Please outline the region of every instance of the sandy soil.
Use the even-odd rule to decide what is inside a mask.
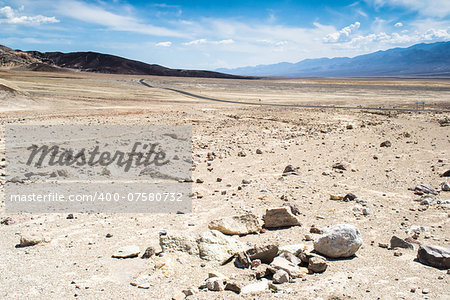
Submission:
[[[2,91],[0,121],[3,128],[5,124],[193,124],[194,181],[199,177],[204,183],[193,183],[193,189],[199,197],[194,200],[192,213],[183,215],[75,214],[73,219],[66,219],[67,214],[13,215],[5,212],[3,191],[0,220],[10,216],[16,224],[0,225],[0,297],[6,299],[78,298],[83,299],[169,299],[184,289],[201,285],[211,270],[218,270],[228,276],[251,282],[251,270],[236,269],[232,264],[220,266],[183,253],[148,259],[135,258],[119,260],[110,257],[118,247],[136,244],[142,249],[152,246],[159,250],[158,231],[163,230],[199,233],[207,230],[208,223],[213,219],[246,211],[262,216],[267,208],[280,206],[287,200],[300,206],[302,226],[235,238],[246,243],[313,244],[303,239],[312,225],[320,227],[341,223],[352,223],[361,231],[364,243],[355,258],[330,261],[326,273],[309,275],[292,283],[282,284],[278,293],[268,291],[243,298],[254,299],[421,299],[450,299],[450,278],[447,272],[423,265],[415,261],[416,251],[401,249],[402,256],[394,256],[394,251],[379,247],[378,243],[389,243],[391,236],[408,237],[406,230],[415,225],[428,227],[417,239],[423,243],[450,247],[450,205],[439,204],[424,206],[409,188],[424,183],[437,187],[446,179],[439,176],[450,168],[450,130],[437,122],[450,114],[435,112],[384,112],[360,110],[287,108],[219,103],[196,99],[158,88],[148,88],[139,83],[139,78],[160,87],[170,87],[216,98],[269,103],[335,105],[414,108],[416,101],[426,101],[426,108],[450,109],[450,80],[318,80],[235,80],[118,76],[76,73],[70,74],[0,71],[0,83],[14,87],[16,93]],[[356,203],[329,200],[329,194],[345,194],[351,192],[366,201],[371,213],[367,217],[352,210]],[[15,248],[21,233],[43,233],[50,242],[31,247]],[[201,292],[189,299],[236,299],[240,297],[232,292]],[[142,290],[129,283],[143,274],[151,276],[151,288]],[[330,166],[343,160],[353,163],[358,171],[335,172]],[[282,177],[283,168],[289,164],[300,168],[300,175]],[[164,271],[154,268],[158,260],[171,260],[172,267]],[[442,192],[435,198],[440,201],[450,199],[450,192]],[[215,152],[216,159],[207,162],[207,152]],[[380,143],[388,139],[393,147],[380,147]],[[250,185],[242,186],[242,179],[251,180]],[[237,156],[240,151],[245,151],[246,157]],[[3,168],[1,182],[3,187],[5,176]]]

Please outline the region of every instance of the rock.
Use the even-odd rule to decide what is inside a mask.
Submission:
[[[448,182],[444,182],[442,183],[441,184],[441,190],[444,191],[450,191],[450,183]]]
[[[385,141],[381,143],[380,146],[381,147],[391,147],[391,142],[389,141]]]
[[[268,268],[269,266],[265,264],[261,264],[260,266],[256,267],[253,271],[256,278],[259,279],[263,278],[269,275],[270,272]]]
[[[147,259],[154,255],[156,251],[155,250],[153,247],[148,247],[145,251],[141,257],[141,259]]]
[[[345,128],[350,130],[354,128],[353,124],[349,124],[346,126],[347,127]]]
[[[265,227],[268,228],[289,227],[290,226],[302,226],[297,218],[297,217],[292,214],[289,208],[285,207],[279,207],[277,208],[267,209],[264,218]]]
[[[74,219],[74,215],[72,214],[67,214],[69,215],[65,218],[68,219]]]
[[[316,256],[312,256],[309,260],[308,266],[308,270],[314,273],[320,273],[324,272],[327,268],[328,265],[326,260],[322,258]]]
[[[309,260],[313,257],[316,257],[326,261],[326,259],[322,256],[318,254],[310,252],[311,251],[303,251],[299,256],[303,264],[309,264]]]
[[[314,250],[319,253],[328,257],[337,258],[343,258],[353,256],[362,245],[362,240],[360,232],[357,228],[352,225],[348,224],[339,224],[324,230],[324,232],[314,243]]]
[[[313,239],[311,235],[312,234],[305,234],[304,236],[304,240],[307,241],[313,241]]]
[[[227,277],[223,274],[217,271],[210,271],[208,274],[208,278],[212,278],[216,277],[220,279],[224,282],[228,281],[229,278]]]
[[[303,277],[304,273],[297,265],[292,263],[283,257],[277,256],[269,266],[270,271],[271,271],[276,274],[276,271],[281,269],[285,271],[293,278]]]
[[[279,248],[279,252],[287,252],[297,256],[301,253],[306,250],[306,248],[305,244],[294,244],[290,245],[285,245]]]
[[[186,295],[183,293],[182,292],[175,294],[172,298],[172,300],[182,300],[186,298]]]
[[[238,157],[246,157],[246,155],[247,155],[245,151],[241,151],[239,152],[238,153]]]
[[[161,248],[163,252],[177,252],[175,251],[184,252],[193,255],[199,256],[198,242],[196,237],[181,233],[175,232],[168,233],[166,230],[160,232],[159,239],[159,243]]]
[[[256,246],[247,250],[246,253],[250,259],[252,261],[257,259],[261,260],[262,263],[270,264],[277,255],[279,251],[278,247],[277,245],[269,244],[270,245],[260,246]]]
[[[280,269],[278,270],[277,270],[273,276],[273,282],[279,284],[280,284],[284,283],[289,282],[290,278],[289,274],[285,271]]]
[[[246,253],[247,252],[241,252],[236,255],[236,259],[234,263],[237,268],[241,268],[245,269],[250,267],[252,261],[251,260]]]
[[[223,235],[222,233],[216,230],[211,230],[202,233],[197,237],[186,234],[178,233],[168,233],[164,235],[160,235],[160,245],[163,252],[174,252],[178,251],[188,253],[188,254],[198,256],[204,260],[213,261],[225,262],[237,253],[244,251],[247,246],[231,237]]]
[[[411,225],[409,229],[407,230],[406,231],[407,234],[415,234],[419,235],[422,232],[424,232],[428,230],[428,228],[423,226],[415,225]]]
[[[344,198],[344,196],[339,194],[330,194],[330,200],[338,200],[336,201],[343,200]]]
[[[243,287],[242,287],[240,295],[241,294],[245,294],[256,293],[265,291],[269,289],[269,282],[268,280],[263,278],[261,281],[255,283],[249,284]]]
[[[347,193],[343,199],[343,201],[347,202],[355,200],[357,198],[356,195],[352,194],[353,193],[348,193],[348,195]]]
[[[16,223],[16,221],[10,217],[7,217],[3,219],[0,223],[4,225],[11,225]]]
[[[194,288],[189,288],[182,291],[182,292],[186,297],[191,296],[198,293],[198,289]]]
[[[291,165],[287,165],[284,170],[282,175],[284,176],[291,175],[299,175],[299,168],[297,167],[295,168]]]
[[[210,230],[201,234],[197,241],[200,258],[210,261],[217,261],[224,262],[237,253],[243,251],[246,247],[244,244],[238,241],[233,238],[224,235],[218,231],[214,230]]]
[[[420,262],[426,265],[432,266],[441,269],[450,269],[450,248],[432,245],[421,245],[418,250],[417,257]]]
[[[385,249],[389,248],[389,245],[386,243],[380,243],[377,245],[381,248],[385,248]]]
[[[291,211],[292,214],[296,216],[301,214],[300,211],[299,207],[294,203],[288,202],[289,203],[284,203],[283,206],[289,207]]]
[[[356,169],[354,165],[348,162],[347,162],[344,161],[333,164],[332,167],[333,169],[346,170],[350,170],[354,172],[356,171]]]
[[[413,190],[416,194],[422,195],[420,194],[431,194],[436,195],[439,193],[434,188],[429,185],[425,184],[421,184],[409,190]]]
[[[118,249],[116,251],[112,256],[114,258],[129,258],[136,257],[139,255],[140,251],[139,246],[133,245],[129,246],[125,246]]]
[[[436,199],[435,199],[432,197],[426,197],[422,199],[420,203],[422,205],[433,205],[437,203]]]
[[[287,252],[283,252],[277,257],[281,257],[284,258],[290,262],[295,265],[299,265],[301,262],[300,258],[299,258],[295,255],[291,253]]]
[[[217,230],[224,234],[235,235],[235,234],[240,235],[244,235],[252,233],[256,233],[260,231],[261,227],[260,221],[258,217],[253,214],[249,213],[244,215],[239,215],[226,217],[211,221],[208,226],[210,230]]]
[[[252,260],[251,263],[251,268],[254,269],[261,265],[262,263],[260,259],[254,259],[256,260]]]
[[[316,227],[313,225],[312,225],[310,229],[310,233],[317,234],[321,234],[323,233],[321,229]]]
[[[239,283],[235,281],[230,281],[232,282],[227,282],[224,289],[227,290],[232,291],[238,294],[241,293],[242,287]]]
[[[204,184],[204,180],[203,180],[199,178],[197,180],[196,178],[196,183],[202,184],[203,182]]]
[[[264,152],[262,150],[258,148],[256,151],[256,154],[261,154]]]
[[[18,247],[25,247],[32,246],[45,242],[45,240],[42,236],[35,234],[21,234],[19,244],[15,246]]]
[[[208,278],[205,282],[208,289],[208,290],[213,291],[223,291],[225,288],[223,281],[220,278],[216,277],[210,277],[212,278]]]
[[[444,172],[441,176],[442,177],[450,177],[450,170],[448,170]]]
[[[362,213],[365,217],[366,216],[370,215],[370,209],[366,207],[363,207],[362,209]]]

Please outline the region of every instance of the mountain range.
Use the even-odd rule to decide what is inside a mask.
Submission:
[[[245,79],[267,76],[302,77],[450,77],[450,42],[439,42],[428,44],[417,44],[407,48],[396,48],[358,56],[351,58],[345,57],[310,59],[306,59],[296,63],[285,62],[268,65],[260,65],[252,67],[244,67],[233,69],[219,69],[215,71],[172,69],[155,64],[149,64],[112,55],[94,52],[74,52],[70,53],[27,51],[15,50],[0,45],[0,67],[24,70],[41,71],[80,71],[113,74],[144,75],[191,77]]]
[[[233,69],[217,69],[216,71],[235,75],[256,76],[275,76],[298,77],[388,77],[392,76],[399,77],[450,77],[450,42],[439,42],[428,44],[417,44],[407,48],[396,48],[358,56],[352,58],[344,57],[332,58],[306,59],[296,63],[291,63],[285,62],[267,65],[260,65],[252,67],[244,67]]]
[[[212,71],[198,70],[171,69],[155,64],[149,64],[112,55],[93,52],[75,52],[69,53],[28,51],[14,50],[0,44],[0,67],[22,70],[41,71],[78,71],[113,74],[142,75],[170,76],[187,77],[218,78],[244,79],[249,77],[230,75]]]

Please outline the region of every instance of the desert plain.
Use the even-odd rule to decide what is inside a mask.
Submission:
[[[0,119],[2,130],[8,124],[45,125],[73,124],[94,125],[110,124],[125,125],[193,125],[193,206],[191,214],[73,214],[69,219],[67,214],[12,214],[5,211],[4,185],[9,176],[5,172],[5,139],[2,133],[1,169],[0,246],[0,299],[181,299],[183,290],[192,289],[190,299],[450,299],[450,276],[447,271],[422,264],[416,260],[419,244],[450,247],[450,192],[441,190],[441,184],[450,181],[441,175],[450,169],[450,79],[322,79],[318,78],[300,79],[278,78],[246,80],[114,75],[74,72],[52,73],[0,70]],[[256,233],[230,237],[249,246],[275,244],[279,246],[301,244],[311,251],[319,234],[310,233],[311,227],[320,228],[344,223],[354,225],[361,233],[363,244],[353,257],[342,259],[328,259],[326,272],[307,274],[257,293],[239,294],[232,291],[212,291],[200,288],[210,272],[219,272],[229,279],[244,285],[259,281],[251,268],[238,268],[231,262],[223,265],[182,251],[160,254],[160,231],[190,236],[206,232],[211,221],[229,216],[251,213],[262,219],[267,209],[283,206],[287,203],[296,204],[301,225],[277,229],[264,229]],[[395,236],[415,239],[414,249],[391,249],[384,247]],[[121,259],[111,257],[119,247],[137,245],[141,251],[138,257]],[[21,235],[31,234],[44,235],[45,241],[29,247],[18,247]],[[435,195],[419,195],[408,189],[425,183],[440,192]],[[356,194],[358,201],[331,200],[330,195],[343,195]],[[156,254],[147,259],[139,258],[147,247],[154,247]],[[345,161],[354,166],[346,170],[333,168],[333,164]],[[288,164],[297,169],[296,174],[282,175]],[[426,110],[414,111],[423,100]],[[391,147],[380,147],[388,140]]]

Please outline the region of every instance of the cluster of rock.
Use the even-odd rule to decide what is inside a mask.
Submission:
[[[206,260],[213,260],[223,265],[233,262],[236,268],[251,270],[256,281],[246,284],[229,278],[218,272],[210,272],[204,283],[198,287],[199,290],[220,291],[228,290],[240,294],[256,293],[271,289],[278,290],[277,285],[292,282],[308,274],[325,272],[328,266],[327,258],[345,258],[353,256],[362,245],[361,234],[357,228],[348,224],[341,224],[319,230],[315,226],[313,231],[321,234],[314,243],[314,250],[308,248],[303,244],[297,244],[280,246],[273,244],[246,246],[238,241],[233,237],[226,236],[217,230],[211,230],[201,234],[197,237],[174,233],[165,233],[160,235],[160,245],[163,252],[175,252],[179,251],[194,255]],[[209,227],[218,228],[225,232],[257,232],[259,228],[258,218],[250,214],[239,216],[234,216],[212,221]],[[287,206],[282,208],[268,209],[264,218],[265,224],[274,224],[270,218],[280,216],[279,221],[283,228],[286,224],[296,224],[292,218],[293,214]]]
[[[434,245],[423,245],[418,241],[416,239],[418,235],[414,235],[414,237],[408,237],[404,239],[394,235],[395,236],[391,236],[390,245],[382,243],[379,244],[379,247],[388,249],[393,250],[401,249],[414,250],[415,248],[414,244],[418,245],[417,258],[418,261],[423,264],[426,265],[441,269],[450,269],[450,248]],[[401,256],[401,253],[397,252],[393,252],[395,256]]]

